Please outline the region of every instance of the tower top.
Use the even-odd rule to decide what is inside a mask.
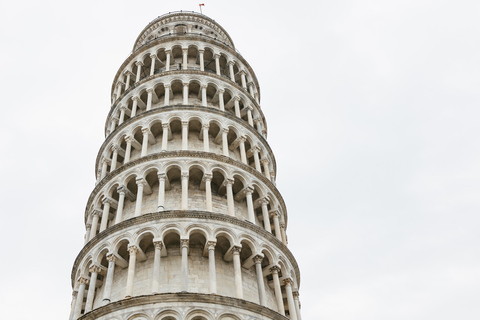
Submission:
[[[150,22],[142,31],[136,39],[133,49],[134,52],[144,45],[150,42],[163,37],[188,33],[200,36],[220,42],[235,50],[234,43],[229,35],[222,26],[221,26],[214,20],[203,14],[192,11],[175,11],[160,16]]]

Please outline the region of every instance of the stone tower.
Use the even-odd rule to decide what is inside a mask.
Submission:
[[[274,155],[267,141],[267,124],[260,105],[259,85],[254,72],[246,60],[237,52],[230,36],[218,23],[202,14],[191,12],[174,12],[159,17],[147,25],[135,41],[132,52],[119,68],[111,89],[112,103],[105,127],[106,137],[96,158],[97,180],[86,207],[85,218],[86,231],[85,244],[75,261],[72,272],[73,299],[70,319],[163,320],[194,320],[301,319],[298,292],[300,273],[294,257],[287,247],[286,233],[287,213],[285,204],[275,184],[276,168]]]

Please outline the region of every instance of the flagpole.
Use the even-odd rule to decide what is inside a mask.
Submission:
[[[201,14],[203,14],[202,10],[202,6],[200,3],[199,6]]]

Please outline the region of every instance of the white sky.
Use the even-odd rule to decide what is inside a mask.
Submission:
[[[479,194],[480,190],[479,111],[480,62],[480,1],[403,0],[338,1],[205,1],[204,13],[217,21],[229,32],[239,50],[255,70],[261,86],[262,107],[267,118],[270,143],[277,158],[279,186],[289,210],[289,246],[301,267],[300,295],[304,319],[340,320],[363,319],[373,320],[480,319]],[[198,1],[36,1],[0,2],[0,79],[1,105],[0,132],[3,142],[0,166],[2,210],[0,235],[3,246],[0,268],[0,310],[2,319],[67,319],[71,297],[70,268],[83,243],[83,217],[86,201],[94,186],[94,160],[103,139],[104,122],[108,112],[110,89],[115,73],[129,53],[139,32],[156,16],[180,9],[198,11]]]

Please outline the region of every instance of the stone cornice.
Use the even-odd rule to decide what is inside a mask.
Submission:
[[[216,161],[238,167],[239,168],[251,174],[268,186],[277,198],[283,209],[284,217],[284,222],[287,223],[288,221],[287,209],[282,196],[275,185],[261,173],[255,169],[243,163],[226,156],[208,152],[188,150],[177,150],[175,151],[164,151],[159,153],[155,153],[135,160],[121,166],[112,172],[108,173],[95,187],[89,196],[85,210],[85,223],[87,222],[89,209],[94,198],[99,191],[112,179],[119,174],[127,170],[140,164],[154,160],[169,158],[203,158]]]
[[[123,221],[108,228],[96,235],[93,239],[86,243],[76,258],[73,266],[71,275],[73,283],[78,265],[86,254],[104,239],[118,231],[134,226],[149,222],[160,221],[166,219],[176,219],[177,222],[181,219],[195,219],[199,220],[202,219],[208,221],[210,220],[221,221],[251,230],[264,238],[281,250],[288,258],[294,268],[297,279],[298,286],[300,286],[300,271],[295,258],[287,246],[280,241],[272,234],[260,227],[255,225],[250,222],[233,217],[224,214],[214,213],[206,211],[186,210],[170,210],[166,211],[149,213]]]
[[[147,295],[137,296],[131,298],[113,302],[101,307],[96,308],[80,317],[79,320],[94,320],[117,311],[138,306],[152,305],[156,304],[158,309],[158,304],[163,303],[170,305],[178,303],[188,303],[193,305],[193,303],[201,303],[225,306],[229,308],[238,308],[257,315],[264,319],[266,318],[274,320],[288,320],[288,318],[278,313],[271,309],[249,301],[225,296],[209,294],[195,293],[167,293]]]
[[[236,51],[229,47],[219,42],[199,36],[196,36],[192,34],[186,34],[179,36],[172,36],[161,38],[154,40],[143,46],[138,50],[132,53],[127,57],[118,70],[114,78],[111,89],[111,97],[113,95],[118,78],[132,59],[138,55],[140,55],[145,51],[155,46],[165,42],[170,42],[178,40],[197,40],[201,42],[208,43],[216,46],[223,50],[227,51],[240,60],[244,65],[251,75],[253,79],[260,98],[261,94],[260,87],[255,73],[252,68],[243,56]],[[147,76],[144,80],[149,78]],[[164,72],[160,74],[166,74]],[[182,70],[185,71],[190,71],[188,70]],[[241,88],[240,86],[237,87]]]
[[[121,124],[111,133],[107,136],[100,149],[97,155],[95,166],[95,169],[98,170],[100,158],[103,151],[108,142],[114,137],[117,132],[132,123],[154,114],[172,111],[198,111],[217,115],[225,117],[250,131],[250,133],[257,137],[264,144],[271,155],[273,160],[273,166],[275,174],[277,170],[276,165],[276,160],[273,152],[266,139],[251,126],[245,124],[245,121],[231,114],[215,109],[209,108],[202,106],[186,105],[178,106],[170,106],[151,109],[125,121]],[[107,118],[110,117],[111,110]],[[260,111],[263,118],[263,113]]]

